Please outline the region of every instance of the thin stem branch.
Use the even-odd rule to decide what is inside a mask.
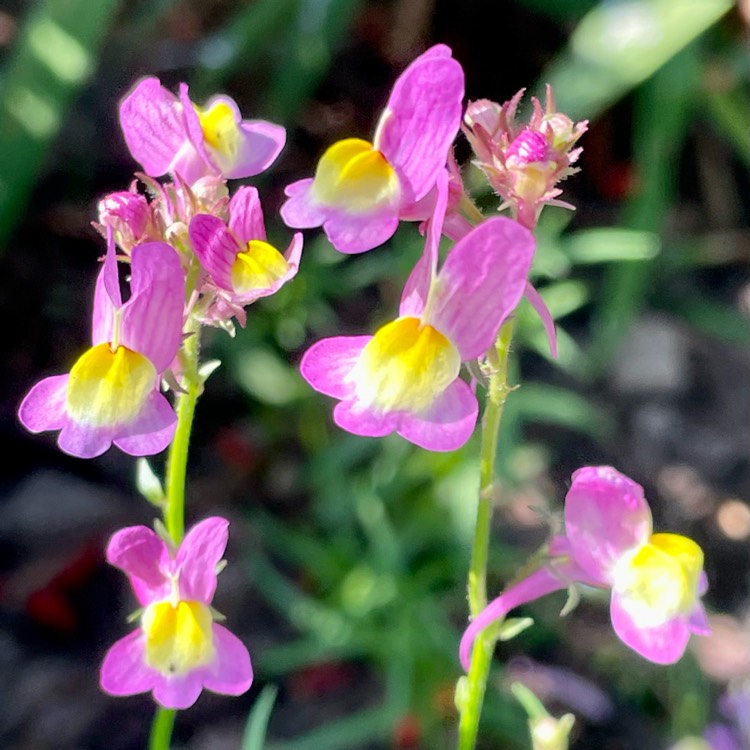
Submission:
[[[176,714],[175,710],[158,707],[154,716],[149,737],[148,750],[170,750],[172,732],[175,720]]]
[[[512,389],[508,384],[508,357],[513,331],[513,319],[502,326],[494,347],[487,355],[488,364],[490,369],[487,401],[481,427],[480,468],[480,485],[475,532],[468,578],[468,597],[471,616],[476,617],[487,605],[486,577],[490,534],[495,490],[495,468],[499,431],[504,405],[508,394]],[[475,642],[464,694],[462,700],[459,728],[459,750],[474,750],[495,638],[485,633],[478,636]]]
[[[184,521],[185,489],[188,452],[195,408],[203,386],[198,375],[198,364],[200,349],[199,326],[189,324],[188,334],[180,354],[182,367],[182,382],[185,392],[177,394],[175,407],[178,421],[176,431],[168,454],[166,484],[166,507],[164,513],[165,525],[175,545],[179,544],[184,534]]]

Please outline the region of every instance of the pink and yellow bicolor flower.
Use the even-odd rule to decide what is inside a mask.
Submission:
[[[334,422],[343,429],[362,436],[382,436],[395,431],[408,440],[428,450],[447,451],[457,449],[467,441],[475,428],[479,404],[470,386],[459,375],[462,363],[482,356],[493,343],[501,324],[517,305],[523,293],[534,250],[533,234],[512,220],[501,216],[486,220],[454,245],[440,271],[436,273],[438,246],[446,198],[444,189],[442,199],[428,228],[425,252],[408,280],[403,293],[398,318],[379,329],[374,336],[336,337],[319,341],[306,352],[301,361],[301,374],[314,389],[340,400],[334,410]]]
[[[707,587],[703,566],[703,551],[693,540],[678,534],[652,532],[652,517],[641,486],[610,466],[583,467],[575,472],[565,502],[565,535],[552,539],[546,564],[496,598],[473,620],[463,635],[460,646],[461,664],[468,670],[473,644],[478,634],[492,623],[502,619],[514,608],[557,590],[568,588],[575,582],[611,589],[610,614],[615,632],[624,643],[645,658],[657,664],[674,664],[683,654],[691,634],[707,635],[710,631],[705,610],[700,599]]]
[[[284,255],[267,241],[261,204],[257,188],[246,186],[239,189],[230,202],[228,225],[216,216],[205,214],[197,214],[190,223],[189,234],[192,246],[201,264],[222,294],[223,302],[241,317],[240,322],[244,324],[244,314],[241,308],[260,298],[273,294],[284,284],[297,274],[303,243],[302,233],[295,233]]]
[[[440,171],[444,170],[450,147],[460,127],[464,84],[463,70],[446,45],[436,45],[417,58],[397,80],[377,127],[373,142],[355,138],[341,140],[329,147],[318,163],[314,177],[295,182],[286,188],[288,199],[281,209],[282,217],[288,226],[295,228],[323,227],[331,243],[342,253],[361,253],[383,244],[393,235],[402,216],[411,219],[412,207],[430,192]]]
[[[59,430],[58,446],[66,453],[83,458],[99,456],[113,444],[130,455],[151,455],[163,450],[170,444],[176,425],[176,416],[169,402],[159,390],[160,376],[170,365],[181,343],[185,288],[183,273],[176,252],[164,242],[148,242],[137,246],[132,250],[131,295],[127,302],[122,303],[112,232],[110,228],[107,256],[97,280],[94,299],[92,347],[81,356],[68,374],[46,378],[34,386],[19,407],[19,420],[32,432]]]
[[[140,81],[120,104],[120,122],[127,145],[132,155],[149,176],[158,177],[167,173],[177,174],[189,185],[205,176],[218,174],[229,180],[257,175],[273,163],[285,145],[286,133],[284,127],[262,120],[243,120],[235,102],[227,96],[215,96],[203,108],[190,101],[187,84],[180,84],[179,97],[166,90],[155,77],[147,77]]]
[[[184,709],[193,705],[204,688],[220,694],[239,695],[249,690],[253,677],[249,654],[243,643],[227,629],[215,622],[211,604],[216,589],[218,572],[228,539],[228,521],[219,517],[211,517],[197,524],[188,533],[176,551],[152,530],[144,526],[127,527],[115,533],[108,544],[106,560],[126,574],[141,607],[139,627],[113,645],[107,653],[101,667],[100,682],[102,689],[110,695],[122,697],[151,691],[157,703],[168,709]]]

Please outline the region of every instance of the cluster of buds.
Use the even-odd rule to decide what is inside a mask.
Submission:
[[[557,183],[579,170],[572,166],[577,160],[582,149],[573,147],[587,128],[587,121],[575,123],[565,115],[557,111],[552,92],[548,85],[544,109],[536,97],[532,97],[533,111],[528,123],[521,125],[516,120],[516,112],[524,92],[523,88],[510,100],[502,105],[488,100],[479,100],[469,104],[464,117],[464,131],[474,151],[476,164],[485,174],[491,186],[503,201],[499,210],[511,208],[516,219],[523,225],[530,228],[535,226],[543,205],[555,205],[573,209],[571,205],[557,198],[562,192]]]

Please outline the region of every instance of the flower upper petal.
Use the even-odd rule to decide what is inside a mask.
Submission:
[[[210,517],[193,526],[183,539],[175,559],[175,567],[178,572],[181,598],[196,600],[205,604],[210,604],[217,586],[217,566],[224,554],[228,538],[228,521],[220,517]]]
[[[143,167],[144,171],[152,177],[161,176],[170,170],[177,155],[187,140],[187,134],[179,103],[175,96],[162,87],[158,79],[154,77],[148,77],[139,82],[135,87],[123,100],[120,106],[120,121],[125,140],[132,155]]]
[[[267,240],[262,209],[258,192],[256,188],[251,186],[242,186],[232,198],[229,205],[229,228],[241,243],[245,243],[251,240]]]
[[[162,242],[152,242],[139,245],[132,251],[131,296],[122,309],[122,322],[119,343],[143,354],[150,359],[159,374],[165,371],[172,362],[182,341],[182,323],[185,300],[185,282],[179,258],[173,248]]]
[[[462,361],[473,359],[483,354],[493,342],[501,324],[517,305],[523,295],[534,252],[534,237],[529,231],[511,219],[504,217],[494,217],[484,221],[458,242],[450,252],[432,287],[423,318],[449,337],[460,352]]]
[[[445,165],[449,149],[455,138],[461,123],[462,102],[464,93],[464,76],[462,66],[451,57],[449,48],[439,44],[414,60],[396,82],[380,121],[375,139],[375,147],[380,150],[398,174],[402,186],[404,202],[411,203],[421,199],[432,187],[438,173]]]
[[[107,562],[124,572],[128,578],[140,604],[145,605],[163,598],[169,593],[170,582],[166,574],[170,566],[170,555],[165,542],[151,529],[142,525],[123,528],[112,535],[107,547],[106,554]]]
[[[652,522],[650,510],[644,496],[642,487],[612,467],[583,467],[573,474],[573,481],[565,500],[565,523],[566,533],[577,561],[589,574],[608,584],[612,583],[616,564],[629,552],[646,542],[651,534]]]

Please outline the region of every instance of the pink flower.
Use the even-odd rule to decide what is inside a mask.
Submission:
[[[285,144],[286,135],[283,127],[261,120],[242,120],[237,104],[227,96],[216,96],[204,107],[196,106],[189,98],[187,84],[180,84],[179,99],[162,86],[157,78],[149,77],[140,81],[120,104],[120,122],[127,145],[132,155],[148,175],[156,178],[168,172],[179,175],[189,185],[202,177],[219,174],[230,180],[255,175],[267,169],[275,160]]]
[[[226,547],[228,536],[228,522],[219,516],[201,521],[189,531],[175,552],[152,530],[144,526],[127,527],[114,534],[107,547],[107,561],[126,574],[141,606],[140,627],[114,644],[107,653],[101,668],[100,684],[104,691],[116,697],[152,691],[155,701],[165,708],[184,709],[193,705],[204,688],[220,694],[239,695],[249,690],[253,677],[249,654],[242,642],[225,628],[215,622],[211,604],[217,584],[218,567]]]
[[[532,98],[534,110],[527,126],[516,123],[516,111],[524,90],[519,91],[512,99],[501,106],[489,100],[478,100],[469,104],[464,117],[465,125],[464,131],[471,144],[477,158],[476,163],[485,173],[491,186],[505,201],[500,208],[511,206],[516,217],[523,225],[533,229],[544,204],[574,208],[569,204],[556,199],[562,192],[557,183],[579,170],[571,166],[578,158],[582,149],[572,147],[587,129],[587,122],[574,123],[564,114],[555,111],[555,104],[551,89],[547,87],[546,105],[543,110],[537,98]]]
[[[383,326],[374,336],[338,337],[318,341],[304,354],[300,368],[303,376],[316,390],[340,400],[334,410],[334,420],[338,426],[360,436],[383,436],[394,431],[410,441],[429,450],[448,451],[462,446],[473,432],[478,412],[478,401],[468,384],[458,376],[462,363],[483,355],[493,342],[500,326],[522,297],[534,250],[533,234],[509,218],[496,217],[483,222],[453,247],[440,271],[436,272],[438,244],[448,191],[443,188],[434,219],[430,221],[425,252],[406,283],[397,319]]]
[[[377,127],[373,143],[353,137],[333,144],[320,159],[314,177],[295,182],[286,188],[287,202],[282,206],[281,215],[289,227],[308,228],[322,226],[334,247],[343,253],[360,253],[381,245],[393,235],[401,217],[410,217],[413,205],[426,196],[434,186],[438,173],[444,169],[450,148],[460,125],[464,80],[463,70],[445,45],[436,45],[417,58],[397,80]]]
[[[243,326],[245,317],[243,307],[262,297],[272,294],[297,274],[303,241],[301,233],[296,233],[284,255],[267,242],[261,205],[258,191],[253,187],[241,187],[229,203],[229,226],[216,216],[198,213],[190,222],[189,235],[194,251],[216,288],[217,304],[213,306],[211,314],[220,318],[236,315]]]
[[[58,445],[65,453],[84,458],[99,456],[113,444],[130,455],[150,455],[164,450],[170,444],[176,425],[176,416],[168,401],[159,391],[160,376],[170,365],[181,343],[185,284],[178,256],[170,246],[160,242],[150,242],[136,246],[132,251],[131,298],[124,304],[121,299],[113,237],[110,229],[107,256],[97,280],[94,301],[92,347],[79,358],[69,374],[46,378],[33,387],[19,407],[19,419],[30,432],[60,430]]]
[[[707,617],[700,598],[706,589],[702,550],[694,541],[681,535],[666,533],[652,534],[652,517],[641,486],[611,467],[583,467],[574,473],[571,487],[566,496],[564,516],[566,535],[552,539],[546,564],[496,598],[473,620],[463,635],[460,646],[461,664],[468,670],[474,640],[481,631],[516,607],[554,591],[567,588],[576,582],[612,589],[610,612],[614,631],[624,643],[650,661],[661,664],[674,663],[683,655],[691,633],[705,635],[709,633]]]

